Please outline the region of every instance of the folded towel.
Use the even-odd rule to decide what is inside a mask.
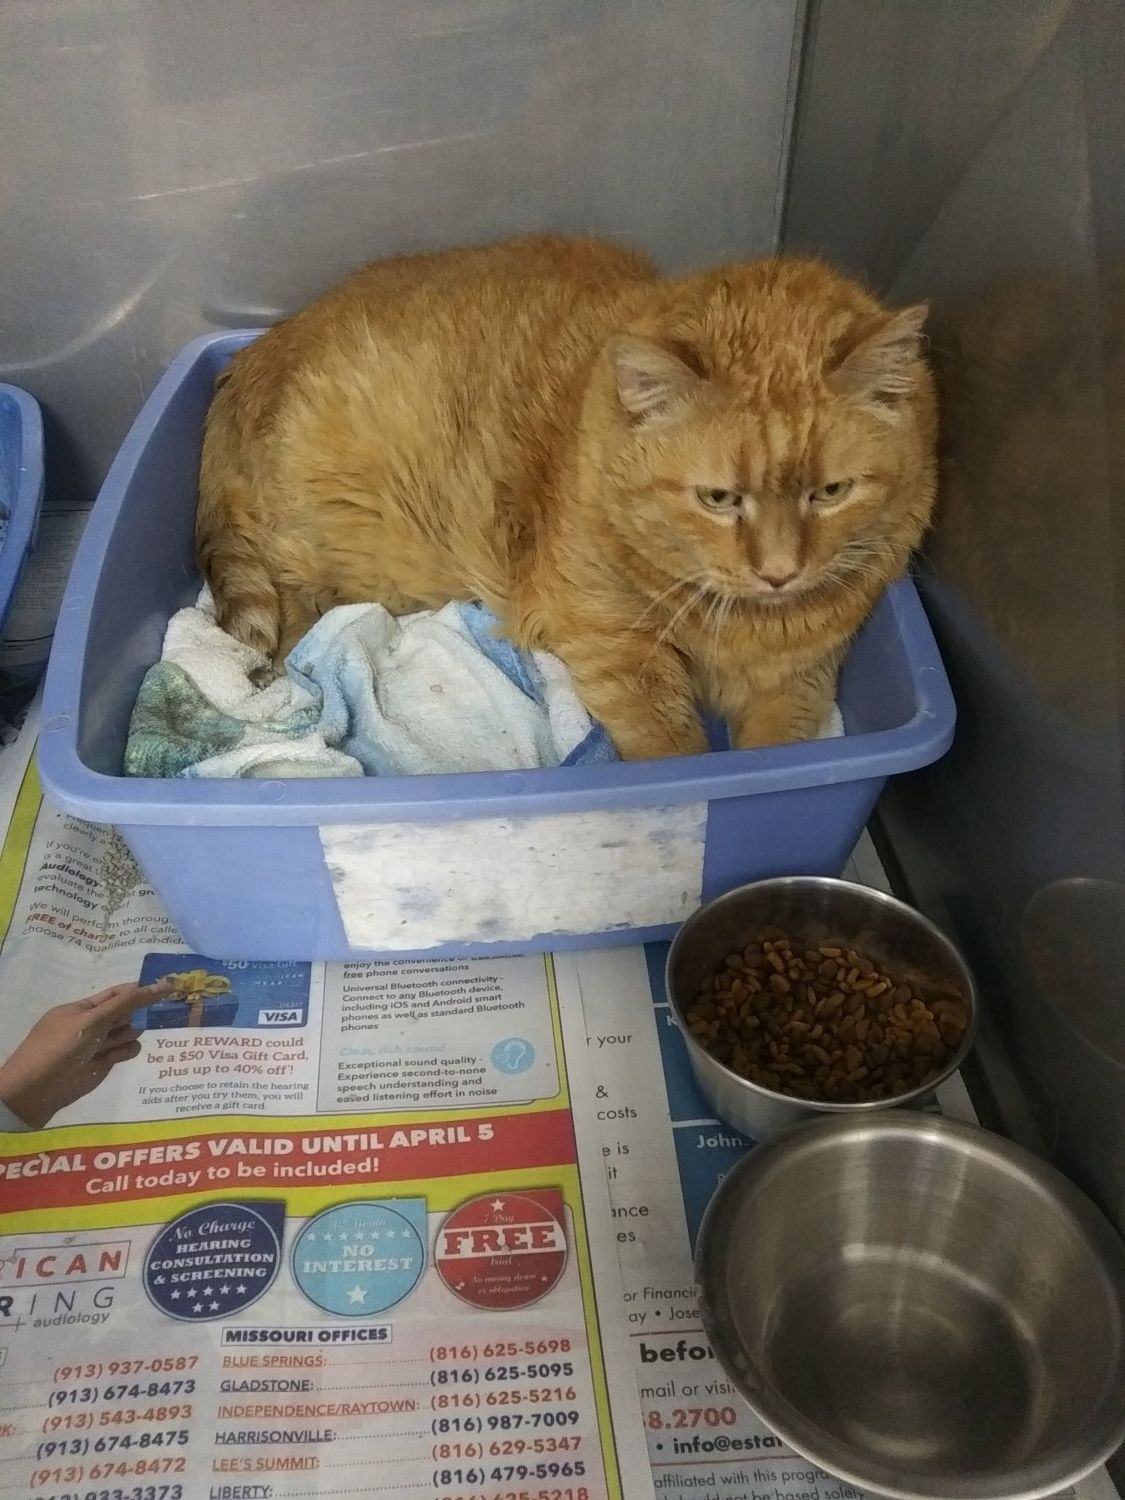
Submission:
[[[521,651],[497,635],[498,619],[482,605],[458,603],[396,619],[378,604],[345,605],[327,612],[289,653],[285,675],[271,680],[266,656],[234,639],[217,625],[210,594],[205,588],[195,606],[177,612],[168,623],[161,660],[146,673],[132,716],[124,761],[125,774],[146,777],[227,778],[344,777],[519,769],[596,764],[619,759],[607,733],[583,708],[564,663],[546,653]],[[823,733],[829,738],[844,732],[835,708]]]
[[[354,759],[329,746],[319,729],[320,707],[318,699],[286,675],[260,687],[253,680],[267,670],[266,656],[234,639],[217,625],[209,592],[205,589],[195,607],[178,611],[168,623],[161,660],[146,674],[132,715],[124,760],[127,775],[154,777],[198,776],[235,777],[359,776],[364,773]]]
[[[195,607],[179,611],[169,622],[161,661],[146,673],[132,718],[125,757],[127,775],[200,778],[394,775],[590,764],[618,759],[610,740],[580,704],[565,666],[544,652],[521,652],[495,634],[498,621],[479,604],[455,604],[397,619],[377,604],[338,607],[326,613],[289,654],[286,676],[259,686],[268,664],[261,654],[220,630],[206,589]]]
[[[517,769],[590,763],[618,758],[607,735],[594,723],[577,698],[568,674],[543,672],[550,659],[536,653],[522,653],[495,635],[497,619],[479,604],[450,604],[435,612],[427,611],[396,619],[379,605],[342,606],[328,612],[292,650],[286,666],[295,681],[322,698],[320,728],[327,741],[355,758],[367,775],[381,775]]]

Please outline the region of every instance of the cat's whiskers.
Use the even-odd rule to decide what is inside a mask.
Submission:
[[[891,539],[882,536],[859,538],[845,544],[838,555],[841,560],[861,560],[876,559],[886,562],[891,560],[893,549]]]
[[[718,594],[712,594],[702,613],[700,624],[704,639],[704,647],[705,651],[713,644],[714,636],[714,626],[722,606],[723,596]]]
[[[849,562],[836,576],[838,581],[855,581],[859,580],[882,581],[886,576],[885,570],[872,564],[859,562]]]
[[[737,601],[736,596],[728,594],[716,595],[717,606],[712,620],[710,606],[705,621],[705,626],[710,627],[710,639],[708,643],[717,666],[718,664],[724,629],[734,611]]]
[[[870,583],[865,576],[855,571],[850,572],[828,573],[823,582],[835,593],[856,600],[869,607],[874,597]],[[885,578],[885,574],[879,570],[873,570],[870,576],[872,581],[881,584]]]
[[[653,597],[629,627],[630,632],[639,629],[648,616],[658,605],[680,590],[698,584],[702,575],[694,574],[687,578],[675,580],[672,584]]]
[[[892,569],[887,565],[892,562],[891,549],[882,538],[876,539],[857,539],[844,545],[821,575],[820,583],[859,596],[861,584],[884,583]]]
[[[709,586],[705,583],[698,586],[685,602],[679,607],[656,637],[652,647],[645,659],[646,664],[653,654],[665,641],[683,617],[709,593]]]

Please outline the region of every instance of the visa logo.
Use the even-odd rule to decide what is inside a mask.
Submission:
[[[302,1013],[300,1009],[259,1010],[257,1023],[261,1026],[302,1024],[303,1018]]]

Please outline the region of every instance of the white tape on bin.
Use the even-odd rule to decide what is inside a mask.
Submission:
[[[322,826],[320,836],[345,933],[353,949],[418,950],[454,943],[520,942],[542,934],[577,935],[681,923],[701,903],[707,803],[695,802],[667,807],[456,821],[441,824],[397,823]]]

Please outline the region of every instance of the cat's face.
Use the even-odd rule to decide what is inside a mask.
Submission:
[[[607,474],[614,489],[613,520],[642,555],[665,575],[695,584],[710,593],[779,607],[822,589],[897,571],[927,522],[932,501],[932,433],[928,421],[929,376],[917,346],[924,308],[882,316],[843,350],[783,348],[767,369],[761,360],[721,364],[685,342],[622,336],[608,350],[622,419],[616,440],[607,447]]]

